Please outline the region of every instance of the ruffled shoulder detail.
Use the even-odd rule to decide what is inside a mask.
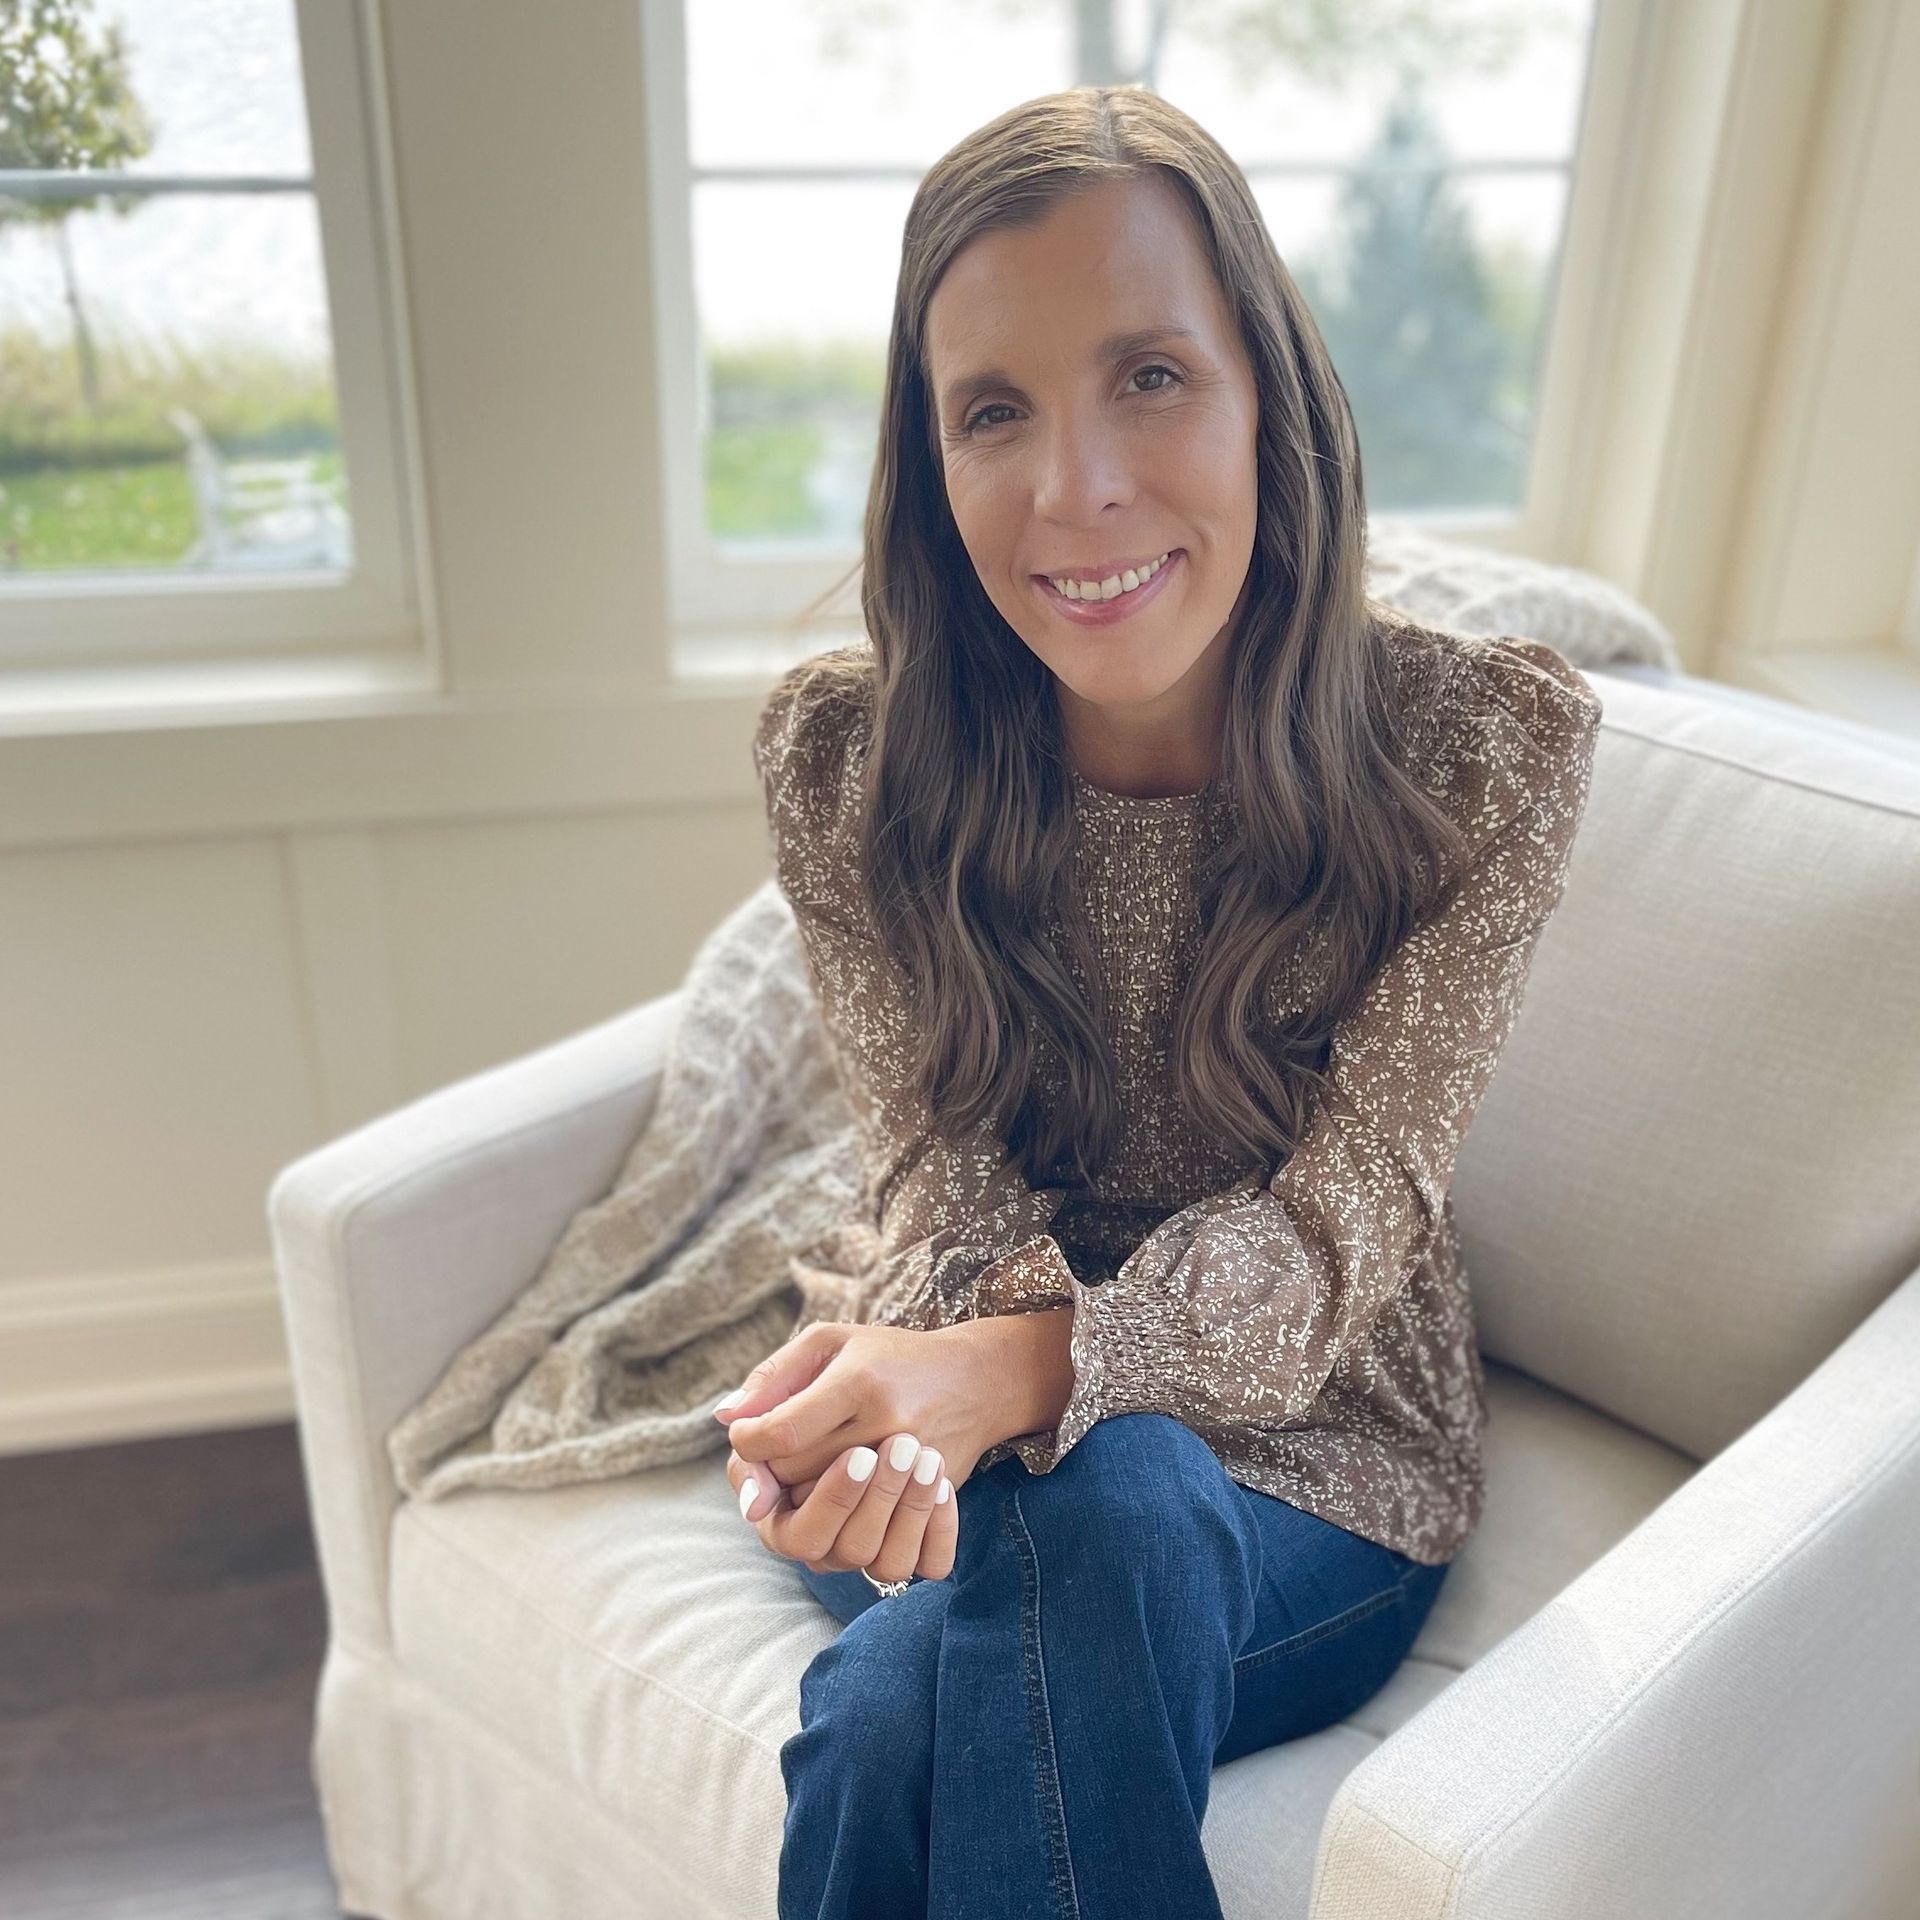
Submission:
[[[1484,636],[1448,633],[1442,636],[1453,658],[1438,690],[1432,777],[1436,795],[1477,842],[1498,831],[1531,806],[1550,813],[1584,797],[1604,703],[1579,669],[1547,642],[1522,636]]]
[[[1462,636],[1462,646],[1484,700],[1496,703],[1519,723],[1537,747],[1555,759],[1595,730],[1603,711],[1602,700],[1584,674],[1548,642],[1520,636]]]
[[[795,857],[803,847],[820,859],[829,839],[852,822],[873,714],[873,653],[865,643],[831,649],[798,662],[783,673],[767,696],[754,728],[750,752],[764,792],[778,871],[785,882],[795,870]]]

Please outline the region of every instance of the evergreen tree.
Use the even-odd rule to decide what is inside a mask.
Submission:
[[[1362,167],[1343,186],[1333,226],[1341,258],[1332,274],[1300,268],[1297,274],[1349,395],[1362,445],[1369,510],[1509,506],[1521,498],[1529,437],[1527,420],[1512,417],[1518,344],[1499,322],[1492,289],[1456,179],[1445,171],[1445,148],[1415,79],[1404,78]]]

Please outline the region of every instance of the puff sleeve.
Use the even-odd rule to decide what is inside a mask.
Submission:
[[[1457,887],[1401,943],[1333,1037],[1325,1084],[1298,1147],[1269,1180],[1255,1176],[1176,1211],[1145,1237],[1108,1281],[1088,1287],[1060,1264],[1055,1277],[1071,1296],[1072,1393],[1054,1430],[1004,1443],[1035,1472],[1048,1472],[1098,1420],[1130,1411],[1163,1410],[1198,1430],[1301,1426],[1336,1368],[1417,1273],[1441,1224],[1457,1153],[1518,1014],[1535,947],[1559,901],[1587,795],[1601,704],[1579,672],[1543,642],[1474,639],[1467,650],[1467,689],[1453,729],[1458,808],[1470,847]]]
[[[805,1291],[843,1303],[833,1317],[931,1330],[969,1318],[1066,1304],[1065,1261],[1047,1229],[1066,1195],[1061,1187],[1034,1189],[1010,1160],[998,1132],[985,1124],[961,1141],[938,1137],[910,1073],[910,1015],[905,978],[876,935],[859,881],[854,850],[861,767],[871,725],[870,653],[858,646],[818,655],[787,671],[772,689],[756,724],[751,752],[764,792],[776,880],[791,906],[840,1080],[854,1112],[866,1174],[869,1216],[836,1241],[834,1258],[854,1272],[822,1273],[818,1249],[796,1264],[807,1270]]]

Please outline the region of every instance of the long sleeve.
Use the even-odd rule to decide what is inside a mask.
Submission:
[[[1481,697],[1463,701],[1455,735],[1455,802],[1471,847],[1454,894],[1403,941],[1333,1037],[1326,1085],[1298,1147],[1267,1182],[1256,1175],[1177,1210],[1146,1236],[1109,1281],[1089,1287],[1057,1262],[1052,1281],[1071,1296],[1072,1393],[1054,1430],[1005,1443],[1035,1472],[1048,1472],[1098,1420],[1131,1411],[1160,1410],[1203,1432],[1301,1427],[1329,1380],[1412,1282],[1438,1233],[1458,1151],[1515,1021],[1539,936],[1558,904],[1588,789],[1601,703],[1571,664],[1537,641],[1474,641],[1468,681]]]
[[[841,1081],[855,1114],[867,1176],[870,1221],[840,1240],[839,1259],[859,1271],[821,1280],[816,1255],[798,1264],[813,1268],[808,1291],[845,1302],[848,1318],[929,1329],[980,1316],[1066,1303],[1064,1257],[1046,1230],[1064,1200],[1064,1188],[1033,1188],[1012,1164],[996,1131],[984,1125],[961,1142],[938,1138],[909,1071],[911,1030],[905,980],[877,937],[858,879],[854,846],[860,771],[871,722],[870,654],[855,646],[816,656],[787,671],[768,696],[755,729],[752,756],[764,790],[776,879],[791,905]]]

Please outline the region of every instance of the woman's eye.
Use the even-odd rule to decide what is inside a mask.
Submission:
[[[984,421],[989,426],[1003,423],[987,422],[987,416],[994,413],[1017,411],[1002,403],[990,403],[977,411],[964,425],[962,434],[971,435],[978,431]],[[1130,378],[1135,381],[1147,374],[1154,373],[1164,374],[1171,385],[1181,384],[1182,376],[1163,364],[1156,363],[1137,370]],[[1142,393],[1159,393],[1169,391],[1171,386],[1163,384],[1151,388],[1135,390]]]
[[[981,409],[967,422],[964,430],[968,433],[974,433],[988,414],[998,411],[1012,411],[1002,403],[992,403]]]

